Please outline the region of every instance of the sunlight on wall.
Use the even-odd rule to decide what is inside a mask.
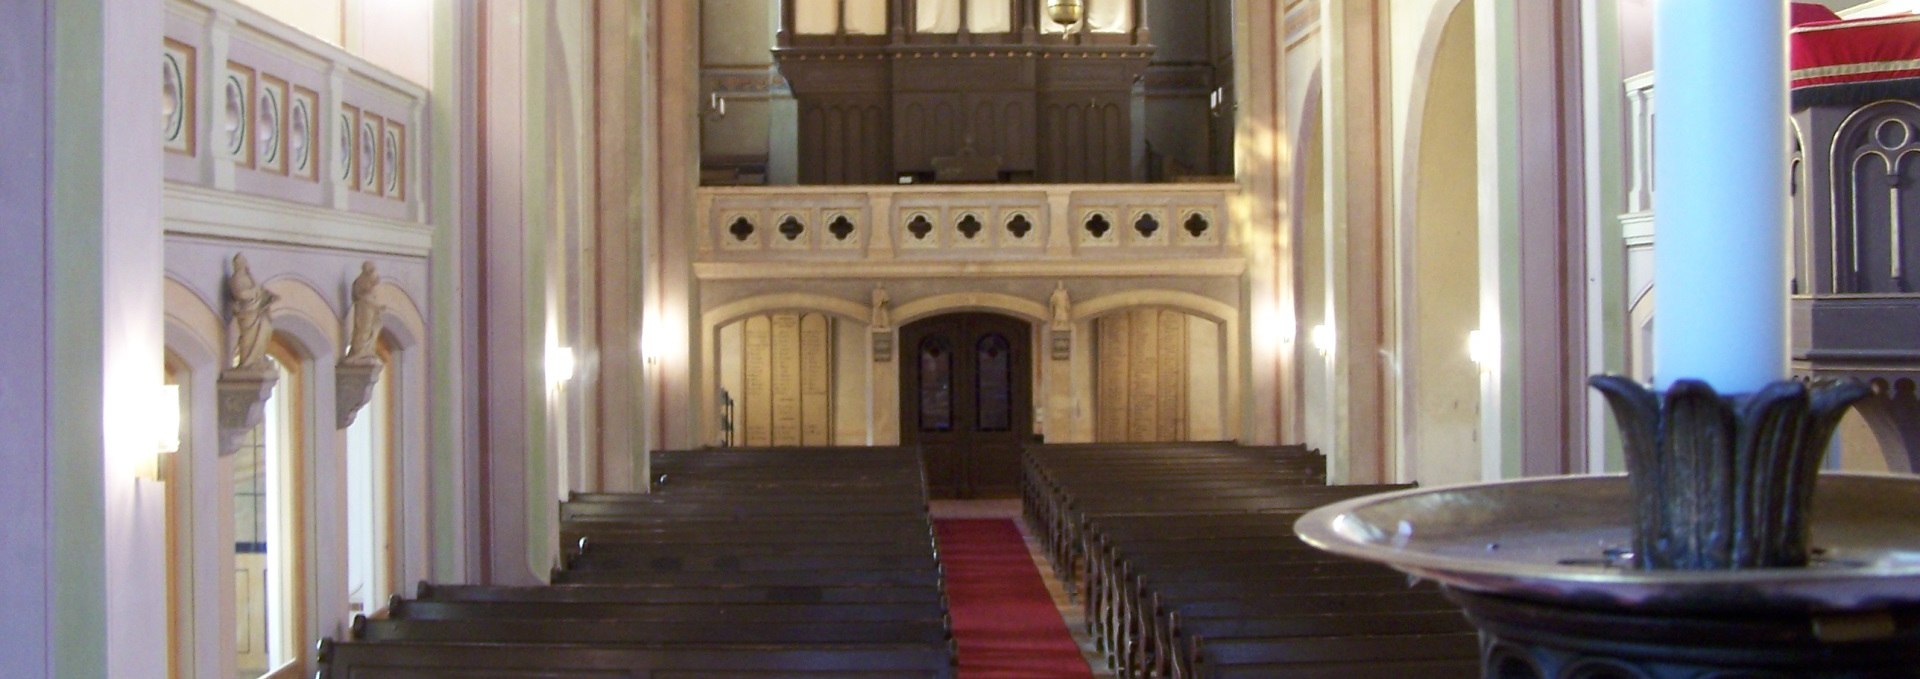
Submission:
[[[296,0],[238,0],[242,4],[248,6],[297,29],[335,45],[343,45],[343,22],[345,3],[336,1]]]
[[[416,83],[430,85],[432,80],[433,0],[237,0],[242,4],[351,53]]]

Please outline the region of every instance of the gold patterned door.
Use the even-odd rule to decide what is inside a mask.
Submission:
[[[1032,434],[1031,378],[1031,326],[1024,321],[994,314],[970,313],[934,317],[906,326],[901,330],[901,429],[903,443],[921,446],[931,495],[937,498],[1013,497],[1017,495],[1022,447]]]

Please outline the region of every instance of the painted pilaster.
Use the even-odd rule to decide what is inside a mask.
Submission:
[[[1626,105],[1619,58],[1619,16],[1613,3],[1605,0],[1585,0],[1581,3],[1582,25],[1584,111],[1586,239],[1587,372],[1594,374],[1627,374],[1627,270],[1620,215],[1627,211],[1625,121],[1621,114]],[[1601,473],[1624,469],[1622,446],[1603,400],[1589,398],[1586,416],[1586,473]]]
[[[163,160],[155,117],[125,113],[152,110],[154,47],[160,44],[164,8],[156,3],[63,0],[39,4],[50,16],[12,2],[10,23],[51,37],[51,69],[43,90],[52,96],[26,101],[48,114],[39,127],[26,131],[26,144],[40,139],[43,163],[23,171],[47,180],[38,196],[22,196],[40,219],[27,215],[20,238],[49,248],[26,268],[45,280],[44,315],[29,321],[31,329],[9,337],[41,337],[45,388],[41,424],[47,428],[46,453],[28,496],[43,499],[27,512],[44,518],[41,548],[9,553],[43,578],[19,587],[44,595],[44,616],[22,620],[40,630],[19,637],[41,645],[22,654],[32,666],[15,675],[11,656],[1,662],[8,676],[87,677],[165,677],[167,666],[166,609],[165,549],[164,487],[138,475],[155,461],[155,441],[149,419],[163,374],[161,189]],[[16,52],[9,34],[7,59],[33,58]],[[28,38],[21,45],[47,44]]]
[[[540,397],[539,338],[527,310],[537,302],[527,299],[529,272],[539,256],[527,250],[525,179],[527,115],[525,88],[526,60],[525,15],[519,5],[503,3],[483,5],[484,70],[481,77],[486,126],[481,132],[484,160],[481,233],[477,251],[482,299],[480,338],[480,444],[486,455],[487,487],[481,506],[484,510],[488,561],[487,582],[497,584],[529,584],[541,582],[543,573],[530,563],[531,471],[534,467],[531,443],[540,439],[532,429],[532,412]]]
[[[477,425],[468,396],[473,373],[467,366],[474,349],[462,338],[476,325],[460,291],[473,289],[463,279],[478,267],[463,266],[473,239],[465,226],[475,217],[477,172],[474,166],[479,137],[475,119],[474,76],[478,10],[459,0],[437,0],[434,10],[434,82],[430,90],[430,123],[427,144],[438,163],[414,174],[425,182],[435,238],[429,261],[432,293],[429,324],[432,364],[429,368],[431,393],[430,496],[431,575],[436,582],[464,582],[482,571],[475,532],[469,527],[469,505],[482,485],[469,427]]]
[[[53,226],[49,209],[53,181],[48,168],[55,143],[49,106],[56,79],[51,49],[53,5],[29,0],[6,0],[0,7],[10,18],[0,24],[0,69],[13,96],[0,97],[0,124],[13,133],[0,136],[0,171],[8,180],[0,183],[0,235],[12,245],[0,250],[0,301],[10,312],[0,316],[0,332],[10,339],[0,351],[0,434],[8,443],[10,453],[0,456],[0,513],[10,518],[0,526],[0,609],[9,612],[0,618],[0,674],[37,679],[58,676],[65,647],[92,650],[75,658],[92,664],[66,666],[67,671],[105,672],[98,650],[104,637],[103,604],[99,599],[58,602],[48,585],[60,568],[58,519],[63,518],[50,487],[63,466],[76,466],[83,483],[98,463],[82,459],[64,462],[52,451],[52,378],[47,368],[54,354],[52,281],[48,278]],[[81,527],[96,523],[65,515],[67,521]],[[92,549],[99,550],[97,530]]]
[[[1584,147],[1575,135],[1582,128],[1579,94],[1579,13],[1570,0],[1533,3],[1475,0],[1480,187],[1481,330],[1497,354],[1484,369],[1481,400],[1482,476],[1487,479],[1569,473],[1584,468],[1585,378],[1585,276]]]
[[[707,395],[693,395],[694,376],[704,369],[691,345],[699,339],[694,316],[699,305],[692,264],[695,252],[693,235],[699,167],[698,72],[699,10],[695,3],[660,3],[658,27],[654,37],[660,56],[655,69],[659,116],[657,123],[659,171],[654,175],[660,187],[658,218],[652,226],[659,234],[656,317],[668,332],[663,332],[658,380],[661,397],[670,404],[688,404]],[[696,417],[662,417],[657,424],[659,441],[667,447],[684,448],[698,444],[700,437],[695,429]]]
[[[1384,479],[1388,471],[1385,456],[1386,411],[1382,358],[1381,235],[1391,213],[1383,160],[1390,130],[1384,103],[1389,100],[1382,51],[1386,36],[1381,0],[1330,0],[1322,7],[1326,22],[1327,75],[1323,114],[1327,135],[1327,323],[1334,333],[1330,357],[1335,387],[1332,402],[1336,424],[1329,477],[1337,482],[1365,483]]]
[[[1241,3],[1239,14],[1245,18],[1239,30],[1235,63],[1238,122],[1235,146],[1241,191],[1233,203],[1238,242],[1247,260],[1247,273],[1243,282],[1239,345],[1247,348],[1244,362],[1233,366],[1244,393],[1240,430],[1243,442],[1260,445],[1277,443],[1290,433],[1283,429],[1284,411],[1292,402],[1291,347],[1278,330],[1292,314],[1292,286],[1281,281],[1292,281],[1292,232],[1284,173],[1293,165],[1284,103],[1286,89],[1283,45],[1285,13],[1279,2]]]
[[[600,133],[598,203],[599,250],[598,273],[598,344],[599,452],[601,488],[610,491],[628,491],[643,488],[643,471],[634,452],[641,449],[645,438],[644,362],[641,353],[641,321],[644,311],[644,289],[639,280],[641,214],[644,209],[639,153],[643,135],[642,92],[650,58],[641,41],[648,11],[642,2],[597,3],[601,73],[619,73],[630,67],[642,77],[601,77],[596,84]]]

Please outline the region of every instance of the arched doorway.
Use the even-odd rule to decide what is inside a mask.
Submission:
[[[1011,497],[1018,493],[1021,448],[1032,435],[1031,325],[1025,321],[994,313],[958,313],[927,318],[901,328],[901,443],[920,446],[924,456],[930,493],[935,498]]]

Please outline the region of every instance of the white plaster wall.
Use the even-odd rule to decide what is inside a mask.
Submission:
[[[328,0],[238,0],[243,4],[315,37],[335,45],[344,45],[343,30],[345,3]]]
[[[1336,443],[1331,365],[1328,357],[1312,347],[1311,332],[1314,327],[1328,322],[1328,285],[1325,259],[1327,218],[1325,201],[1324,138],[1319,134],[1310,134],[1301,153],[1304,174],[1299,209],[1301,230],[1299,244],[1301,314],[1295,344],[1300,360],[1302,381],[1303,443],[1323,451],[1333,451]]]
[[[1223,364],[1222,329],[1220,324],[1198,316],[1188,315],[1187,368],[1188,390],[1188,425],[1187,440],[1200,441],[1225,440],[1225,384],[1232,377]]]
[[[846,446],[867,445],[869,430],[868,424],[871,413],[869,383],[871,333],[867,325],[828,315],[833,331],[834,360],[833,377],[834,404],[832,415],[834,423],[833,441],[835,445]]]
[[[1392,143],[1388,156],[1396,170],[1391,173],[1395,195],[1404,195],[1404,174],[1397,169],[1407,156],[1407,146],[1410,128],[1420,120],[1419,112],[1412,110],[1418,92],[1427,87],[1430,81],[1419,77],[1424,50],[1444,24],[1450,11],[1458,4],[1475,0],[1396,0],[1390,3],[1388,33],[1389,51],[1387,60],[1391,97],[1389,117],[1393,126]]]
[[[422,85],[433,86],[433,46],[434,0],[348,0],[345,4],[344,24],[346,49],[397,75]],[[292,3],[319,6],[333,3],[310,0],[251,0],[257,2]]]
[[[1467,356],[1466,339],[1479,320],[1477,152],[1474,75],[1474,22],[1470,8],[1458,10],[1449,21],[1428,78],[1423,110],[1414,111],[1421,126],[1411,198],[1417,200],[1414,223],[1407,226],[1410,281],[1405,290],[1410,306],[1404,331],[1408,436],[1402,451],[1411,460],[1405,480],[1435,486],[1480,480],[1481,469],[1479,441],[1479,371]]]

